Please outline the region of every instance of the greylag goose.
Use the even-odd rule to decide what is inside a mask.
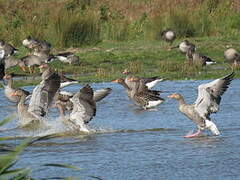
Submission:
[[[232,64],[236,65],[240,64],[240,53],[236,50],[234,48],[231,48],[227,49],[224,53],[224,57],[227,62]]]
[[[13,96],[13,93],[17,91],[17,90],[21,90],[21,92],[25,94],[26,97],[31,94],[27,91],[19,88],[13,88],[13,78],[11,74],[6,74],[3,78],[8,82],[6,86],[4,86],[4,93],[8,100],[12,101],[10,102],[18,103],[20,99],[19,96]]]
[[[219,135],[220,133],[215,124],[211,121],[210,117],[211,113],[215,113],[218,112],[220,103],[221,101],[221,97],[228,88],[235,74],[233,71],[232,73],[224,77],[220,78],[208,83],[202,84],[198,86],[198,97],[195,102],[194,104],[186,104],[184,100],[183,96],[177,93],[170,95],[167,97],[172,98],[178,100],[179,104],[179,109],[181,113],[182,113],[190,119],[195,123],[197,124],[197,129],[199,130],[195,133],[184,137],[192,137],[196,136],[200,134],[202,130],[207,129],[208,129],[215,135]]]
[[[17,65],[21,68],[23,69],[25,66],[24,62],[19,59],[16,59],[11,56],[7,57],[6,57],[1,61],[4,61],[5,67],[5,69],[7,69],[11,67],[17,66]]]
[[[26,56],[22,58],[21,59],[21,60],[24,64],[26,66],[29,68],[29,72],[32,73],[34,72],[34,68],[37,66],[39,66],[44,63],[46,62],[41,58],[41,57],[33,55],[29,55],[27,56]],[[23,65],[22,67],[21,67],[24,72],[25,70],[24,66]]]
[[[68,111],[72,110],[73,106],[73,104],[70,100],[74,95],[75,94],[70,92],[64,91],[60,91],[56,94],[55,99],[55,104],[58,108],[59,105],[61,105],[61,108],[60,113],[63,112]],[[104,88],[102,89],[101,89],[94,91],[93,95],[93,99],[95,103],[99,102],[100,101],[110,94],[112,90],[111,88]]]
[[[64,53],[60,53],[56,55],[55,56],[61,61],[65,63],[69,63],[70,65],[72,64],[79,63],[79,56],[78,56],[71,52],[66,52]]]
[[[10,44],[6,43],[4,40],[0,40],[0,49],[1,49],[5,51],[5,56],[7,57],[12,55],[16,53],[18,50],[15,48]]]
[[[172,47],[171,49],[178,48],[179,48],[180,52],[185,54],[188,50],[190,48],[194,49],[195,50],[196,50],[196,46],[192,43],[187,40],[185,40],[182,42],[177,46]]]
[[[63,120],[64,118],[65,123],[69,125],[71,129],[78,131],[87,132],[88,134],[89,130],[87,124],[89,123],[96,114],[96,104],[94,100],[93,99],[93,92],[92,88],[88,85],[87,85],[80,89],[80,92],[77,93],[70,99],[73,104],[73,109],[69,116],[69,118],[64,117]],[[60,104],[58,105],[61,116],[64,116],[64,111],[62,107],[62,104]]]
[[[57,73],[51,70],[50,67],[46,67],[48,68],[43,69],[42,77],[42,81],[34,88],[31,99],[30,100],[28,111],[35,115],[37,117],[42,117],[46,115],[48,108],[51,104],[57,91],[59,90],[60,86],[60,81],[61,83],[60,77]]]
[[[143,77],[138,77],[142,79],[144,83],[148,88],[149,89],[153,88],[155,85],[164,80],[158,76],[156,76],[154,77],[147,78]],[[125,79],[125,83],[132,89],[135,84],[134,82],[130,82],[129,79],[133,77],[134,77],[131,72],[127,69],[125,69],[122,73],[128,76]]]
[[[137,77],[133,77],[129,79],[130,82],[134,82],[135,84],[134,88],[138,91],[137,92],[145,91],[146,92],[149,94],[156,96],[159,96],[162,91],[148,89],[148,88],[145,83],[145,80],[141,78]]]
[[[189,64],[199,65],[200,66],[204,66],[214,64],[215,64],[217,63],[208,57],[203,55],[196,52],[195,53],[195,48],[191,47],[187,50],[186,56],[187,60],[188,60]]]
[[[136,82],[136,84],[132,90],[131,89],[130,96],[135,103],[137,105],[141,107],[146,110],[146,109],[153,108],[159,105],[164,102],[164,99],[159,96],[160,91],[150,90],[143,84],[141,79],[139,78],[132,78],[131,77],[130,82]]]
[[[131,92],[134,87],[133,85],[131,89],[127,84],[124,79],[120,78],[117,79],[111,81],[114,83],[117,83],[123,86],[124,87],[129,98],[131,98]]]
[[[35,39],[30,36],[27,37],[27,38],[22,41],[23,46],[29,49],[31,49],[35,48],[38,44],[38,40]]]
[[[39,126],[43,126],[43,121],[41,121],[41,119],[35,117],[32,113],[28,112],[28,107],[25,103],[25,100],[27,96],[25,92],[23,90],[19,89],[12,94],[12,96],[18,97],[20,99],[18,103],[17,110],[18,108],[18,113],[20,121],[20,128],[35,129],[41,127]]]
[[[161,32],[161,35],[162,39],[171,45],[172,45],[172,44],[176,37],[175,32],[171,30],[165,30]]]
[[[29,49],[41,49],[42,52],[49,53],[51,48],[51,44],[45,41],[40,41],[31,37],[32,36],[28,36],[27,38],[22,41],[23,46],[24,46]]]

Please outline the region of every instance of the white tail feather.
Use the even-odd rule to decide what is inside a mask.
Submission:
[[[155,80],[150,82],[145,85],[149,88],[147,89],[151,89],[153,87],[159,82],[163,81],[163,79],[157,79]]]
[[[220,135],[220,133],[217,127],[212,121],[207,120],[205,121],[206,123],[206,127],[215,135]]]

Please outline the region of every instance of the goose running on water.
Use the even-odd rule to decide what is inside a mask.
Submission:
[[[184,99],[182,95],[178,93],[174,93],[174,94],[168,96],[169,98],[176,99],[179,103],[179,109],[181,113],[182,113],[190,119],[195,123],[197,124],[197,129],[199,130],[195,133],[184,137],[193,137],[199,135],[204,129],[208,129],[209,130],[215,135],[220,135],[220,133],[216,125],[211,121],[210,116],[213,112],[214,113],[218,112],[220,103],[221,101],[221,97],[228,88],[235,75],[234,71],[232,73],[224,77],[220,78],[208,83],[199,85],[198,88],[198,97],[194,104],[186,104]]]
[[[12,96],[18,97],[20,99],[18,103],[17,110],[18,108],[18,115],[20,120],[19,122],[20,126],[19,126],[20,128],[29,129],[33,130],[38,128],[43,127],[44,123],[41,118],[36,118],[32,113],[28,112],[28,107],[25,103],[26,98],[27,96],[25,92],[23,90],[19,89],[12,94]]]
[[[131,82],[136,82],[136,84],[132,90],[131,91],[131,97],[135,103],[137,105],[141,107],[146,110],[146,109],[153,108],[154,108],[164,102],[164,99],[160,97],[160,91],[154,90],[149,90],[145,85],[142,79],[141,79],[137,77],[134,77],[129,80]]]
[[[65,116],[64,112],[65,114],[64,108],[62,103],[56,105],[59,109],[62,120],[72,129],[76,131],[79,131],[89,133],[89,129],[87,125],[92,119],[96,114],[96,104],[93,98],[93,89],[88,85],[87,85],[82,88],[81,88],[79,92],[74,95],[70,100],[72,102],[73,106],[72,112],[70,113],[69,118]]]

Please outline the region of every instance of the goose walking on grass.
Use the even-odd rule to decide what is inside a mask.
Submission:
[[[20,97],[18,96],[13,96],[13,92],[14,94],[17,90],[21,90],[22,94],[23,92],[26,97],[31,94],[27,91],[19,88],[13,88],[13,78],[11,74],[7,74],[3,77],[6,81],[7,79],[7,83],[6,87],[4,84],[4,93],[7,99],[12,102],[14,103],[18,103],[20,99]]]
[[[220,78],[208,83],[199,85],[198,88],[198,97],[194,104],[186,104],[184,99],[182,95],[178,93],[175,93],[167,97],[178,100],[179,104],[179,109],[181,113],[182,113],[190,119],[195,123],[197,124],[197,132],[193,134],[185,136],[186,137],[193,137],[199,135],[204,129],[208,129],[209,130],[215,135],[220,135],[220,133],[216,125],[211,121],[210,116],[213,112],[214,113],[218,112],[220,103],[221,101],[221,97],[228,88],[235,75],[234,71],[232,73],[224,77]]]
[[[237,50],[233,48],[231,48],[227,49],[224,53],[224,57],[227,62],[231,64],[238,65],[240,64],[240,54]]]
[[[187,59],[189,64],[193,64],[199,66],[204,66],[214,64],[215,64],[217,63],[208,57],[203,55],[196,52],[195,53],[195,49],[192,47],[191,47],[187,50],[186,57]]]
[[[190,48],[194,49],[195,50],[196,50],[196,46],[192,43],[187,40],[182,41],[179,45],[178,45],[170,48],[173,49],[178,48],[181,53],[185,54],[188,50]]]

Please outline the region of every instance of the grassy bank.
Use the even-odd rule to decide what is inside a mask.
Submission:
[[[73,66],[56,61],[50,63],[51,67],[67,74],[72,74],[74,78],[78,79],[82,82],[99,82],[110,81],[115,78],[124,77],[122,72],[125,68],[129,68],[135,75],[150,77],[151,76],[160,76],[165,79],[169,80],[184,79],[209,79],[221,77],[232,70],[232,67],[228,64],[224,62],[223,52],[228,47],[239,47],[240,43],[239,39],[233,39],[222,37],[206,37],[196,38],[188,39],[192,42],[196,44],[198,52],[202,53],[207,56],[211,57],[218,64],[205,67],[201,67],[189,66],[186,62],[186,58],[184,54],[182,54],[176,49],[169,51],[166,50],[167,44],[161,41],[136,41],[126,42],[106,41],[90,47],[65,49],[68,50],[75,51],[80,57],[80,64]],[[22,80],[18,82],[18,85],[27,85],[39,83],[39,78],[31,79],[33,78],[27,78],[27,80]],[[7,70],[19,74],[24,74],[18,67]],[[19,57],[22,57],[26,52],[25,48],[20,47]],[[237,77],[240,77],[238,66],[233,68],[237,73]],[[174,45],[177,45],[181,40],[174,41]],[[53,53],[58,51],[56,48]],[[38,74],[33,75],[37,76]]]
[[[7,40],[16,46],[21,44],[21,41],[29,35],[42,40],[47,40],[56,48],[65,47],[77,47],[89,45],[95,45],[101,42],[112,40],[120,42],[125,41],[154,40],[159,40],[161,31],[167,28],[173,29],[177,34],[178,38],[189,37],[215,36],[236,37],[240,35],[240,23],[239,19],[240,13],[240,4],[239,0],[175,0],[168,1],[164,0],[71,0],[52,0],[48,1],[44,0],[0,0],[0,38]]]
[[[54,0],[49,1],[43,0],[0,0],[0,39],[4,39],[20,49],[20,51],[17,57],[22,57],[28,53],[21,45],[22,40],[30,35],[37,39],[49,41],[53,47],[52,53],[67,50],[76,52],[81,57],[81,63],[77,66],[71,66],[58,62],[51,63],[51,66],[60,71],[71,74],[83,82],[92,82],[109,81],[117,77],[124,77],[121,73],[126,66],[137,75],[146,76],[153,76],[158,75],[170,80],[177,79],[203,79],[216,78],[224,74],[232,68],[228,64],[224,63],[223,54],[224,50],[228,47],[239,48],[240,35],[240,0],[172,0],[170,1],[162,0]],[[165,43],[160,40],[160,32],[168,28],[173,29],[177,34],[177,39],[174,43],[175,45],[184,39],[188,39],[197,45],[197,50],[202,53],[210,57],[217,62],[217,65],[206,67],[189,67],[185,61],[185,55],[180,54],[177,50],[167,51]],[[17,67],[9,70],[11,72],[22,73]],[[27,84],[36,83],[36,80],[28,79]]]

